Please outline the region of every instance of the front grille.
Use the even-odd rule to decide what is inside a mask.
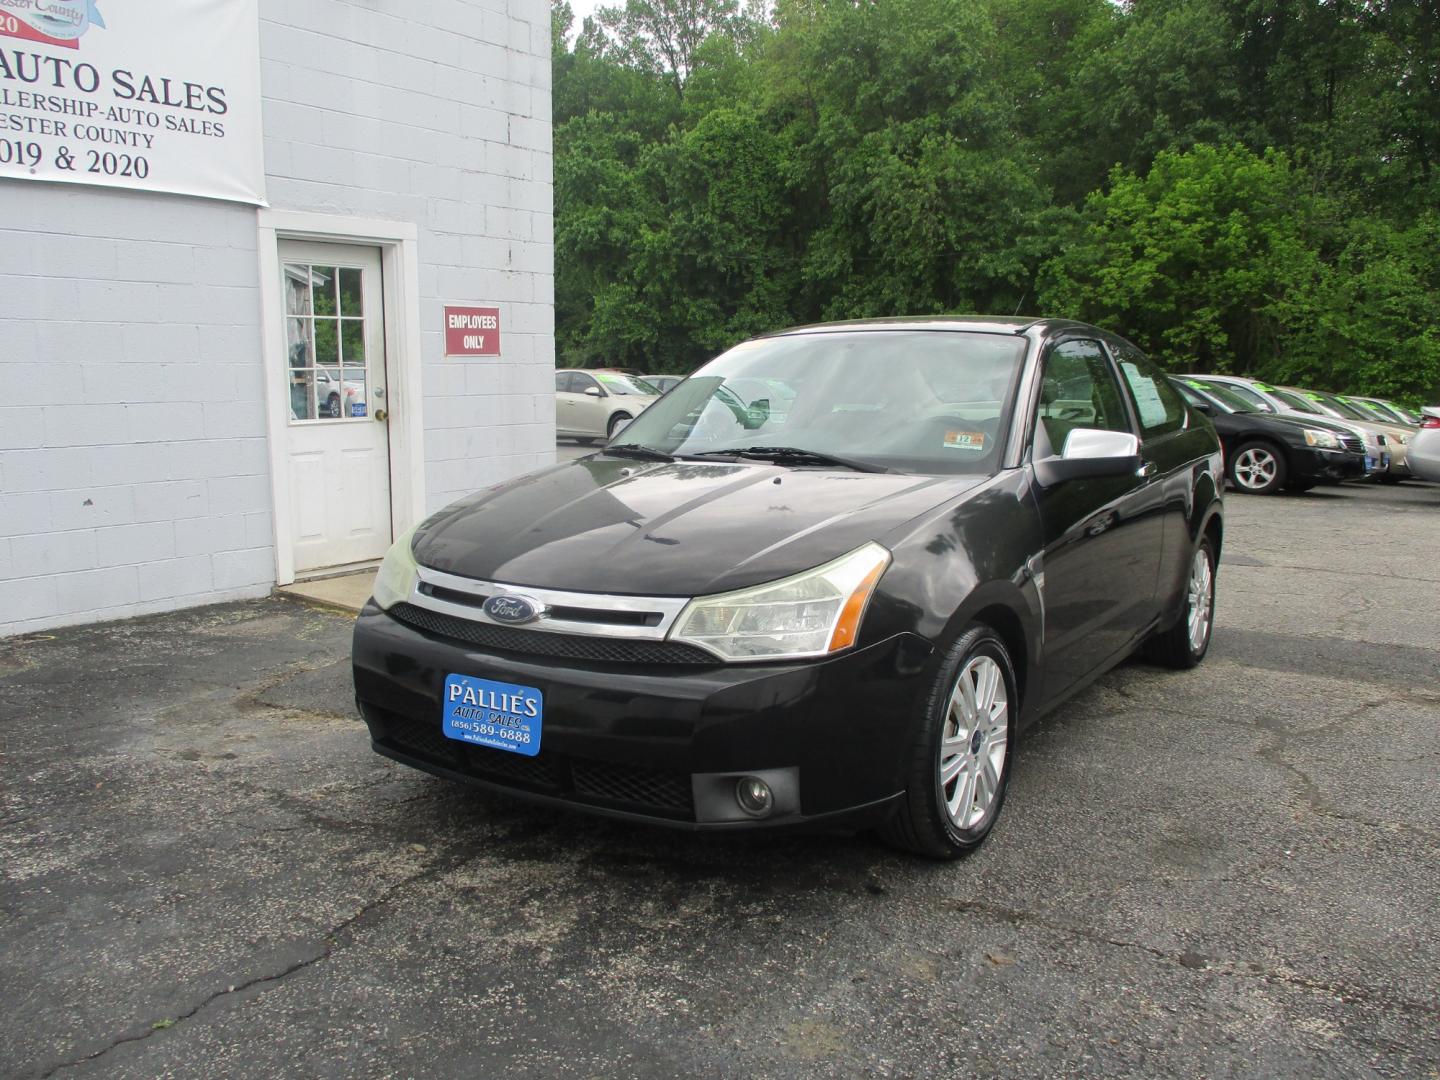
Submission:
[[[689,812],[692,804],[692,786],[688,775],[668,773],[596,761],[577,760],[572,763],[572,774],[575,791],[580,794],[618,803],[650,805]]]
[[[402,602],[392,607],[388,613],[400,621],[420,630],[487,649],[529,655],[614,663],[665,664],[715,664],[720,662],[712,654],[696,647],[678,643],[573,635],[495,626],[440,613]]]
[[[397,751],[499,785],[676,819],[693,820],[693,796],[690,775],[542,751],[533,758],[449,739],[441,733],[439,720],[423,722],[362,702],[360,707],[376,741]]]
[[[1364,448],[1360,438],[1352,434],[1340,434],[1338,437],[1343,449],[1352,453],[1362,453]]]

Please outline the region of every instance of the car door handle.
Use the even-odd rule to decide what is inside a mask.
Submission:
[[[1143,478],[1147,478],[1153,475],[1155,471],[1155,466],[1153,462],[1149,461],[1145,461],[1136,469],[1136,476]]]

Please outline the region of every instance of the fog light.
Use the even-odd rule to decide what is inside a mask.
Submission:
[[[759,818],[768,816],[774,805],[774,797],[768,784],[760,778],[748,776],[740,779],[736,786],[736,800],[741,809],[750,816]]]

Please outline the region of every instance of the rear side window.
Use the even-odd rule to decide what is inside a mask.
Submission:
[[[568,392],[570,388],[571,377],[569,372],[561,371],[557,371],[555,379],[556,387],[556,392]]]
[[[1130,389],[1144,438],[1154,438],[1186,427],[1187,413],[1183,400],[1164,374],[1152,364],[1136,349],[1127,345],[1117,345],[1115,350],[1123,375]]]

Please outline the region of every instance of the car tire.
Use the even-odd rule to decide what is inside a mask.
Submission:
[[[1230,481],[1239,491],[1250,494],[1275,494],[1285,486],[1288,470],[1284,454],[1275,444],[1260,440],[1253,440],[1240,446],[1230,458],[1227,468]]]
[[[906,759],[906,793],[891,820],[879,830],[882,840],[905,851],[942,861],[968,855],[980,846],[998,818],[1008,784],[1019,701],[1012,662],[1003,641],[989,626],[975,622],[946,650],[924,704],[918,733]]]
[[[610,417],[607,428],[607,438],[614,438],[616,430],[621,422],[628,421],[633,418],[630,414],[622,412],[617,412]]]
[[[340,399],[338,394],[332,394],[327,398],[326,405],[326,415],[330,418],[340,418],[342,414]]]
[[[1148,641],[1144,652],[1149,659],[1166,667],[1184,670],[1197,666],[1207,654],[1213,632],[1216,567],[1213,544],[1206,536],[1195,549],[1185,584],[1185,600],[1179,617],[1173,626],[1156,634]]]

